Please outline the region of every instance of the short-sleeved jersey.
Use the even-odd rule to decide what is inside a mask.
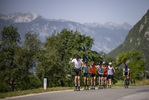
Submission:
[[[78,61],[75,59],[72,60],[72,61],[74,64],[74,69],[80,69],[81,67],[82,60],[80,59],[78,59]]]
[[[102,75],[103,73],[103,66],[99,66],[98,64],[97,68],[98,66],[98,74]]]
[[[131,70],[129,68],[125,69],[124,67],[123,72],[129,72]]]
[[[91,74],[95,74],[96,72],[95,66],[91,68],[90,67],[90,72]]]
[[[111,66],[108,66],[108,75],[113,75],[113,66],[109,67]]]
[[[83,67],[83,73],[89,73],[89,65],[86,66],[85,64]]]
[[[102,66],[104,67],[104,75],[107,75],[108,66],[104,65],[106,66]]]

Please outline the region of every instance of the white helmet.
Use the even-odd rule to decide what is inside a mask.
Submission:
[[[105,64],[105,62],[102,63]]]
[[[109,61],[109,65],[112,65],[111,61],[110,63]]]

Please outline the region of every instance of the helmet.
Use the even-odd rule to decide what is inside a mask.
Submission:
[[[129,67],[125,64],[124,68],[128,68]]]
[[[88,61],[86,60],[83,62],[88,63]]]
[[[109,61],[109,65],[112,65],[111,61],[110,63]]]
[[[74,56],[77,58],[79,58],[79,55]]]
[[[101,65],[100,61],[98,64]]]
[[[92,66],[95,64],[92,62],[91,65]]]
[[[105,64],[105,62],[102,63]]]

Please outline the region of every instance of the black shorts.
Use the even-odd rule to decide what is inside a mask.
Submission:
[[[108,76],[107,75],[103,75],[104,78]]]
[[[98,77],[103,77],[103,74],[98,74]]]
[[[108,79],[113,79],[113,75],[108,75]]]
[[[95,77],[95,74],[91,74],[91,77]]]
[[[125,72],[125,76],[129,75],[128,74],[128,72]]]
[[[79,69],[74,69],[74,72],[75,76],[81,76],[81,70]]]
[[[84,73],[84,77],[89,77],[89,73]]]

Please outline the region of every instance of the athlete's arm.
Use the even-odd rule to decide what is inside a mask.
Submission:
[[[91,64],[90,67],[91,68],[92,68]]]
[[[81,68],[83,68],[84,64],[82,64]]]
[[[70,61],[69,64],[72,64],[74,62]]]
[[[129,76],[129,71],[128,74],[127,76]]]
[[[95,67],[98,71],[98,66],[96,66]]]
[[[70,60],[69,63],[70,64],[75,63],[73,61],[75,60]]]
[[[126,72],[123,72],[123,76],[125,76],[124,73]]]
[[[84,63],[81,59],[81,64],[84,65]]]
[[[113,66],[114,74],[115,72],[115,68]]]
[[[130,70],[128,68],[128,75],[126,76],[129,76]]]
[[[123,68],[123,76],[125,76],[125,72]]]

